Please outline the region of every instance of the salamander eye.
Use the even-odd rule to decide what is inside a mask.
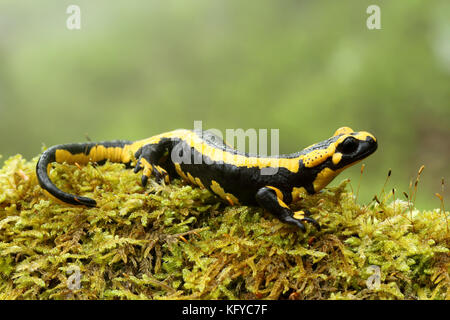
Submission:
[[[343,154],[348,154],[352,153],[356,151],[358,147],[358,143],[355,138],[351,137],[347,137],[342,143],[340,147],[342,148],[340,148]]]

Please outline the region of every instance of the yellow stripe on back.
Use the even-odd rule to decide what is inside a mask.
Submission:
[[[299,166],[299,161],[303,156],[290,159],[272,157],[274,158],[264,157],[251,157],[222,150],[209,144],[193,131],[182,129],[158,135],[142,140],[136,142],[128,146],[124,146],[124,154],[134,154],[138,149],[147,144],[157,144],[164,138],[177,138],[182,140],[199,153],[207,157],[216,162],[222,162],[239,167],[256,167],[260,169],[270,167],[282,167],[292,172],[298,172]]]

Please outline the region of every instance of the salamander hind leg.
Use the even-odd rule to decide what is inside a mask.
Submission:
[[[293,213],[291,209],[283,202],[283,193],[278,189],[269,185],[258,190],[256,194],[256,200],[260,206],[264,208],[276,216],[282,221],[289,224],[294,225],[303,231],[305,231],[305,225],[301,222],[309,222],[313,223],[316,228],[320,231],[320,226],[317,221],[311,218],[305,216],[305,211]]]
[[[166,170],[157,164],[163,155],[165,150],[165,146],[158,144],[147,144],[142,147],[136,152],[135,157],[138,159],[135,167],[134,172],[137,173],[142,170],[142,185],[146,187],[149,177],[153,175],[157,183],[161,183],[163,179],[166,183],[170,182],[169,176]]]

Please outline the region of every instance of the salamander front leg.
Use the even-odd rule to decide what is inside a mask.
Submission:
[[[267,186],[262,188],[257,192],[256,196],[256,200],[259,205],[278,217],[282,221],[289,224],[295,225],[303,231],[305,231],[305,227],[303,223],[301,223],[305,221],[313,223],[316,228],[320,231],[320,226],[317,221],[311,218],[305,216],[305,212],[301,211],[294,213],[290,209],[283,201],[283,193],[278,189],[271,186]]]
[[[305,216],[308,215],[311,213],[307,210],[301,210],[293,213],[294,220],[295,219],[302,221],[306,221],[312,223],[316,228],[319,232],[321,229],[320,225],[315,219]]]

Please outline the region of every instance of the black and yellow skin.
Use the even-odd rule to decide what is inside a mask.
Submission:
[[[36,172],[41,187],[53,196],[67,204],[91,207],[96,206],[96,200],[66,193],[58,189],[50,180],[48,176],[49,167],[52,162],[85,164],[89,162],[103,162],[107,160],[133,166],[136,173],[142,170],[142,184],[145,186],[150,176],[154,176],[157,182],[169,182],[169,176],[179,176],[185,180],[200,187],[209,189],[231,205],[241,204],[252,205],[259,205],[278,217],[282,221],[294,225],[304,230],[303,221],[309,221],[319,228],[319,224],[313,219],[305,216],[307,211],[292,212],[287,205],[296,200],[303,189],[312,194],[318,192],[336,177],[341,171],[367,157],[377,149],[377,139],[367,131],[355,132],[346,126],[337,130],[332,137],[296,153],[285,155],[263,157],[240,152],[226,145],[221,138],[207,131],[176,130],[134,142],[121,140],[105,142],[57,145],[46,150],[38,161]],[[273,174],[262,174],[265,168],[272,169]]]

